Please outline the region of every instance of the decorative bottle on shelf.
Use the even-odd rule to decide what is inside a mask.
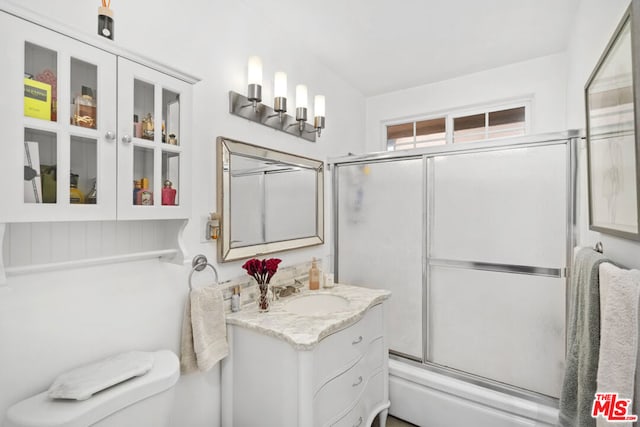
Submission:
[[[86,86],[82,86],[82,95],[76,96],[74,104],[73,124],[82,127],[96,129],[96,103],[93,97],[93,93],[92,89]]]
[[[312,261],[310,270],[309,271],[309,289],[312,290],[318,290],[319,288],[319,280],[320,274],[315,257],[314,257]]]
[[[133,118],[134,122],[134,126],[133,131],[134,137],[139,138],[143,137],[142,136],[142,124],[139,120],[138,115],[134,114]]]
[[[139,180],[134,180],[133,183],[134,186],[133,191],[133,205],[137,205],[137,195],[141,188],[141,184]]]
[[[77,188],[78,179],[79,175],[71,173],[70,176],[70,204],[84,204],[84,196],[82,192]]]
[[[149,187],[149,182],[148,178],[143,177],[140,181],[141,188],[137,194],[137,205],[144,205],[146,206],[153,205],[153,193],[149,190],[148,185]]]
[[[168,205],[172,206],[175,205],[176,193],[176,189],[172,189],[172,182],[169,180],[165,180],[163,189],[162,190],[162,205]]]
[[[93,182],[92,188],[86,197],[86,204],[96,204],[97,202],[97,189],[96,185],[97,183],[97,179],[94,179]]]
[[[143,119],[142,124],[142,138],[145,139],[150,140],[154,140],[154,122],[151,113],[147,113],[149,114]]]

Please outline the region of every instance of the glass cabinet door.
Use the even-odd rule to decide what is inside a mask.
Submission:
[[[119,130],[118,167],[118,218],[124,219],[157,218],[186,218],[189,214],[185,206],[185,193],[189,190],[186,183],[185,169],[182,165],[186,158],[185,147],[190,143],[185,121],[188,116],[185,99],[190,99],[191,86],[187,83],[119,57],[118,78],[119,103],[118,108]]]
[[[116,129],[116,56],[4,13],[0,13],[0,23],[5,29],[0,45],[9,60],[3,66],[3,77],[0,84],[5,101],[0,108],[6,138],[0,163],[3,179],[7,192],[0,214],[0,222],[45,221],[95,219],[115,219],[115,189],[106,184],[115,180],[116,145],[114,141]]]

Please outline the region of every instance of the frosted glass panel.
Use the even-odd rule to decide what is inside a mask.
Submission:
[[[430,257],[434,258],[556,268],[563,267],[566,263],[567,173],[566,146],[556,145],[442,156],[433,159],[434,208]]]
[[[436,363],[555,397],[559,396],[563,373],[565,340],[564,326],[565,314],[565,292],[564,279],[443,267],[430,267],[429,321],[430,351],[431,360]]]
[[[393,294],[388,303],[387,329],[390,349],[422,359],[422,281],[423,163],[421,158],[391,162],[342,166],[338,168],[339,180],[338,259],[338,280],[343,283],[390,290]]]

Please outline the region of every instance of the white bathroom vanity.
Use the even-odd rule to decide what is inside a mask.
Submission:
[[[387,291],[340,285],[330,290],[305,291],[272,303],[269,313],[260,313],[254,305],[227,316],[230,356],[222,363],[222,425],[272,425],[297,427],[316,426],[368,426],[380,412],[382,426],[389,406],[388,389],[388,347],[384,331],[385,301],[391,294]]]

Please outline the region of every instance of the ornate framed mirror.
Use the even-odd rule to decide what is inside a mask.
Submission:
[[[320,244],[324,243],[324,162],[223,137],[217,137],[217,203],[220,216],[219,261],[226,262],[276,252]]]

